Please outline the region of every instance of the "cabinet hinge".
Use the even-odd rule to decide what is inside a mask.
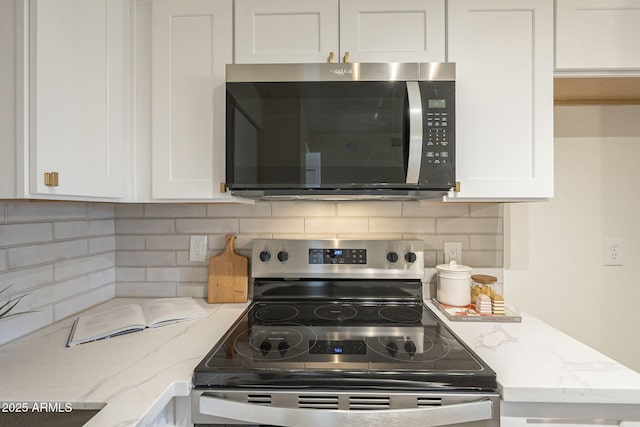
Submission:
[[[227,191],[226,184],[222,182],[220,184],[220,193],[226,193]]]
[[[460,192],[460,182],[458,181],[456,181],[454,189],[454,192]]]

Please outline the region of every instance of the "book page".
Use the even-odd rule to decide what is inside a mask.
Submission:
[[[80,316],[77,321],[71,338],[68,345],[72,345],[95,340],[107,337],[144,329],[146,325],[144,314],[140,306],[136,304],[130,304],[99,312]]]
[[[148,327],[157,327],[183,320],[198,318],[207,316],[207,312],[191,297],[183,298],[169,298],[157,299],[147,302],[142,305],[147,321]]]

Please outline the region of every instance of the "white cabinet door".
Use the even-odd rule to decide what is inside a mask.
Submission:
[[[461,192],[450,194],[450,199],[508,200],[546,198],[553,196],[553,0],[450,0],[448,4],[448,60],[456,63],[456,175],[461,187]]]
[[[231,62],[232,52],[232,0],[213,2],[209,0],[157,0],[152,3],[152,168],[152,199],[192,199],[209,198],[220,195],[220,183],[224,182],[225,106],[225,64]]]
[[[445,60],[445,0],[340,0],[340,47],[342,59],[347,51],[351,62],[441,62]]]
[[[556,0],[556,70],[640,70],[640,0]]]
[[[235,0],[235,63],[318,63],[327,62],[331,51],[338,57],[338,0]]]
[[[124,0],[32,0],[30,4],[29,95],[30,194],[58,197],[120,198],[124,196],[128,169],[124,149],[128,146],[127,133],[127,107],[129,103],[126,87],[128,44],[126,40],[129,10],[128,2]],[[44,173],[57,172],[58,186],[45,186]]]

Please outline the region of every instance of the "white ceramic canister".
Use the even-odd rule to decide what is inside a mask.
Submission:
[[[472,268],[467,266],[457,264],[456,261],[452,261],[448,264],[435,265],[438,273],[437,288],[437,298],[441,303],[454,306],[465,306],[471,304],[471,272]]]

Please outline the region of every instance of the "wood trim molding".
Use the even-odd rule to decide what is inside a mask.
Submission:
[[[640,77],[556,77],[554,80],[554,105],[640,105]]]

